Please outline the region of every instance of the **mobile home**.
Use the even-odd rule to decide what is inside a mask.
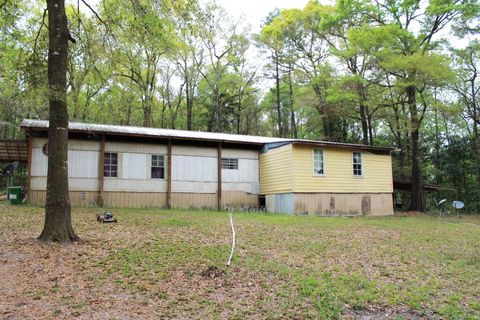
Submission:
[[[73,206],[139,207],[202,208],[222,209],[229,208],[254,208],[265,206],[267,211],[295,214],[326,215],[393,215],[393,185],[391,156],[392,148],[309,140],[277,138],[153,128],[79,123],[70,122],[69,127],[68,158],[70,199]],[[48,155],[48,120],[23,120],[22,127],[27,132],[29,177],[27,195],[29,202],[35,205],[44,205],[46,197],[46,183]]]

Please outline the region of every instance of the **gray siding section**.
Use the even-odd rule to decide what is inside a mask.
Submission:
[[[105,152],[118,152],[118,177],[104,177],[104,192],[167,192],[167,146],[160,144],[149,144],[107,141],[105,145]],[[212,147],[178,146],[174,145],[172,149],[172,192],[183,193],[217,193],[218,179],[217,172],[218,168],[217,149]],[[69,140],[68,163],[70,190],[75,191],[99,191],[99,170],[103,170],[103,166],[99,167],[100,153],[100,141]],[[222,157],[239,158],[239,170],[222,169],[222,188],[226,191],[237,191],[254,194],[258,194],[259,190],[258,161],[258,152],[253,150],[233,149],[226,148],[222,150]],[[33,142],[32,157],[31,190],[46,190],[46,182],[48,158],[42,153],[42,148],[48,139],[34,137]],[[151,179],[151,154],[165,155],[165,179]]]
[[[294,193],[287,193],[283,194],[266,195],[266,203],[267,211],[270,212],[294,214],[295,204],[294,197]]]

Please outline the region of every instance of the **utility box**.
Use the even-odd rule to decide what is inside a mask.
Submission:
[[[8,199],[10,203],[16,205],[21,203],[23,199],[23,188],[18,186],[10,186],[12,187],[8,187],[7,196],[8,194]]]

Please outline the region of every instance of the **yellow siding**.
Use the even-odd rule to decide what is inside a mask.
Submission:
[[[393,193],[393,187],[391,155],[377,155],[364,151],[362,152],[363,172],[363,177],[354,177],[352,166],[352,154],[353,150],[349,150],[334,148],[323,148],[324,156],[325,176],[314,176],[313,171],[313,156],[312,154],[314,147],[310,146],[304,146],[294,145],[293,150],[294,192],[309,192],[368,193]]]
[[[260,154],[260,194],[269,194],[287,192],[292,192],[292,145],[287,145],[285,146],[270,150],[266,153]]]

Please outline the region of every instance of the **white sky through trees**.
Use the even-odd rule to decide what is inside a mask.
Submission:
[[[246,22],[251,26],[254,33],[259,32],[262,21],[266,18],[268,14],[276,8],[282,9],[297,8],[302,9],[308,2],[308,0],[217,0],[217,3],[225,9],[232,17],[237,18],[244,17]],[[331,3],[328,1],[320,1],[323,3]]]

